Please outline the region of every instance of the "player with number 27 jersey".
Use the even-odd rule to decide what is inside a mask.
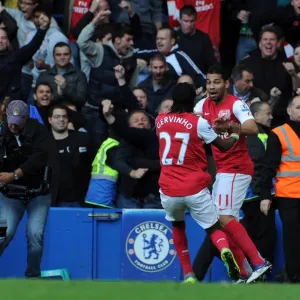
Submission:
[[[159,154],[161,158],[161,166],[162,166],[159,184],[163,193],[169,196],[186,196],[195,194],[208,186],[211,182],[211,177],[207,172],[207,161],[203,143],[210,143],[216,139],[217,135],[205,119],[189,113],[175,114],[177,113],[159,114],[156,120],[156,128],[158,137],[160,141],[160,145]]]
[[[186,282],[195,282],[196,280],[192,270],[185,231],[185,212],[188,208],[192,217],[209,235],[212,241],[221,253],[221,257],[227,267],[229,275],[233,278],[239,278],[240,272],[233,255],[229,247],[229,243],[224,232],[221,231],[216,208],[213,203],[211,195],[207,187],[211,180],[210,175],[206,172],[207,166],[206,157],[203,143],[211,143],[219,147],[225,151],[233,147],[239,138],[238,133],[232,133],[230,138],[226,141],[221,140],[206,120],[193,114],[193,105],[196,95],[194,87],[187,83],[179,83],[174,87],[172,95],[173,101],[171,112],[159,115],[156,120],[156,129],[159,140],[159,153],[161,161],[161,173],[159,181],[161,202],[166,214],[166,219],[172,223],[172,230],[174,245],[184,272],[184,277]]]

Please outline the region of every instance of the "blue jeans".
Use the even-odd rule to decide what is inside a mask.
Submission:
[[[237,64],[246,56],[252,51],[256,49],[258,47],[254,38],[251,38],[240,36],[239,39],[236,52],[236,62]]]
[[[47,221],[48,212],[51,204],[51,195],[39,196],[27,201],[5,197],[1,192],[0,194],[0,220],[7,220],[7,234],[5,239],[0,244],[0,257],[13,238],[16,232],[18,226],[26,210],[27,212],[27,223],[26,234],[28,247],[27,252],[27,268],[25,272],[25,277],[36,277],[40,276],[40,266],[42,258],[44,245],[44,233]]]
[[[162,209],[161,200],[160,201],[160,196],[155,197],[151,197],[149,196],[145,197],[144,201],[142,202],[137,199],[132,197],[128,197],[122,194],[119,194],[116,204],[117,208],[132,209]]]

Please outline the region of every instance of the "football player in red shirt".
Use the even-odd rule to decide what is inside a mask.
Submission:
[[[225,264],[228,270],[229,276],[234,279],[239,278],[240,274],[239,270],[229,246],[228,238],[224,232],[220,230],[220,225],[218,221],[218,215],[210,193],[207,187],[211,182],[211,178],[207,171],[207,162],[203,143],[212,144],[222,151],[226,151],[235,145],[239,138],[239,127],[232,128],[233,133],[229,136],[227,140],[222,140],[215,132],[206,120],[193,114],[193,105],[196,95],[194,87],[187,83],[179,83],[174,87],[172,95],[173,101],[173,106],[169,113],[160,114],[156,120],[156,130],[159,140],[159,153],[161,161],[161,172],[159,181],[161,198],[162,205],[166,212],[166,219],[172,222],[172,229],[174,244],[184,273],[185,281],[191,283],[196,282],[192,269],[188,248],[188,244],[185,232],[185,225],[184,218],[186,209],[189,209],[191,215],[199,225],[205,229],[214,244],[221,253],[221,257]]]
[[[206,86],[209,97],[198,102],[194,109],[195,113],[204,117],[220,136],[223,140],[227,140],[230,136],[230,128],[232,122],[240,124],[241,130],[241,136],[237,143],[228,151],[224,153],[212,144],[212,150],[217,169],[215,181],[212,194],[214,201],[218,209],[219,219],[222,226],[227,234],[242,251],[242,258],[233,251],[238,263],[243,277],[248,276],[247,283],[254,281],[272,267],[270,263],[260,256],[260,254],[244,228],[239,222],[239,212],[244,200],[249,185],[252,179],[254,168],[246,144],[246,135],[258,135],[258,129],[251,113],[247,105],[242,101],[236,97],[227,93],[227,89],[229,86],[228,78],[219,65],[215,65],[210,68],[207,75],[207,81]],[[244,267],[245,256],[249,258],[254,268],[252,275],[247,273]]]

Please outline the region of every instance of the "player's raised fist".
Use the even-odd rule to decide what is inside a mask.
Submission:
[[[104,100],[101,102],[103,109],[102,108],[103,114],[106,117],[111,115],[114,107],[111,101],[112,100],[105,99],[107,100]]]

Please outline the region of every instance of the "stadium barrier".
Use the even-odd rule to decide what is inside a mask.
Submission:
[[[117,280],[166,281],[182,281],[182,274],[174,247],[170,227],[170,223],[166,221],[164,211],[160,210],[126,210],[56,208],[51,208],[45,234],[45,247],[42,265],[42,270],[67,269],[71,275],[71,279]],[[0,278],[23,278],[26,265],[26,217],[25,215],[19,226],[16,236],[0,259]],[[186,217],[188,239],[191,259],[194,258],[205,236],[204,230],[198,226],[188,213]],[[209,282],[224,281],[229,280],[224,267],[219,259],[215,259],[207,275],[205,280]],[[284,265],[282,247],[282,232],[280,220],[277,213],[276,219],[278,235],[275,257],[276,261],[272,274],[277,274]]]

